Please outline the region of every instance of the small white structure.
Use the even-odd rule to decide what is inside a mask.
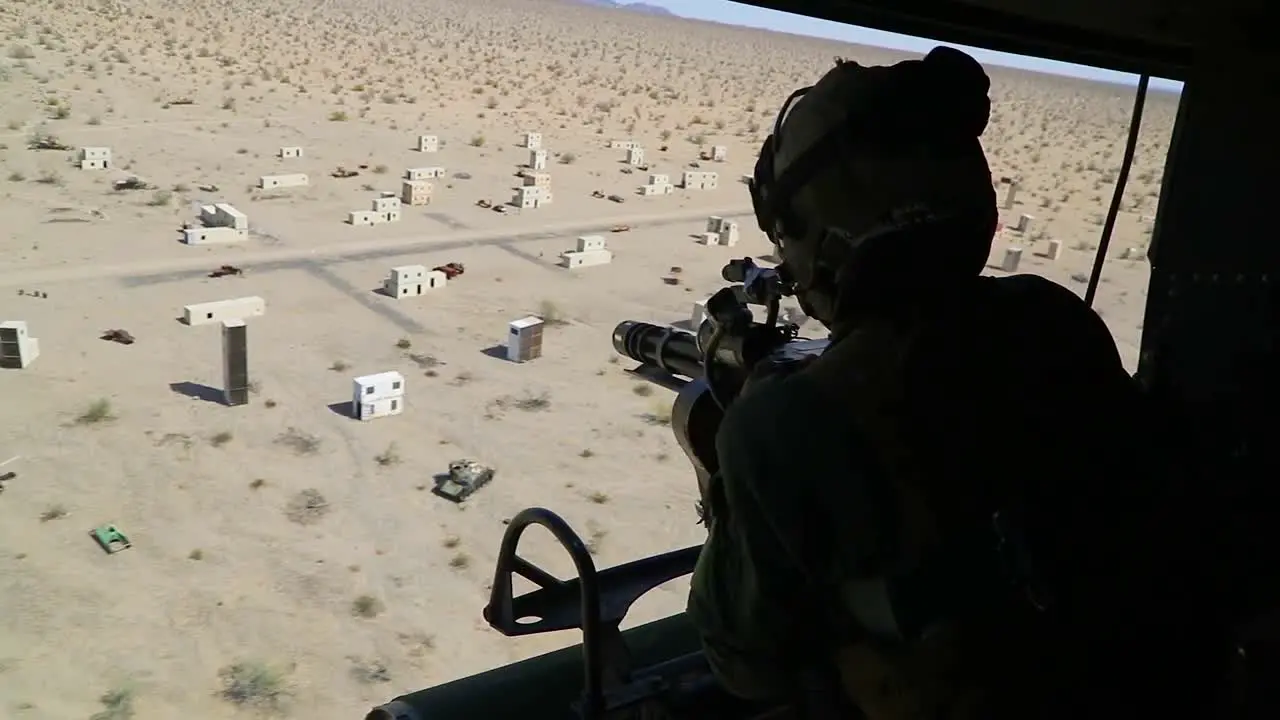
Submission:
[[[259,180],[259,188],[264,189],[269,189],[307,186],[309,183],[309,179],[308,175],[300,173],[289,174],[271,175],[261,176]]]
[[[195,245],[246,241],[248,237],[248,223],[247,216],[229,204],[223,203],[201,206],[199,219],[201,227],[185,227],[182,231],[184,244]]]
[[[362,376],[354,378],[351,406],[352,417],[365,422],[376,418],[402,414],[404,407],[404,377],[399,372],[389,371],[380,373]]]
[[[278,157],[282,159],[299,159],[303,157],[304,153],[302,147],[294,146],[281,146],[278,151]]]
[[[417,148],[419,152],[437,152],[439,149],[439,141],[437,136],[433,135],[420,135],[418,138]]]
[[[39,340],[30,336],[25,321],[5,321],[0,324],[0,368],[7,369],[24,369],[37,359],[39,355]]]
[[[528,164],[531,170],[544,170],[547,165],[547,151],[544,149],[532,149],[529,154],[529,160]]]
[[[648,176],[648,183],[640,187],[640,193],[645,196],[665,195],[673,193],[674,188],[668,174],[653,173]]]
[[[390,270],[388,277],[384,280],[383,287],[384,292],[391,297],[398,299],[423,295],[428,290],[445,287],[448,278],[443,271],[428,270],[422,265],[397,266]]]
[[[514,362],[524,362],[538,358],[542,355],[542,347],[544,320],[534,315],[510,322],[507,340],[507,358]]]
[[[105,170],[111,167],[112,156],[110,148],[104,147],[81,147],[79,155],[79,165],[82,170]]]
[[[1052,239],[1048,241],[1045,257],[1052,261],[1056,261],[1059,260],[1062,252],[1062,241]]]
[[[727,147],[722,145],[714,145],[711,150],[711,161],[724,162],[727,158]]]
[[[1012,273],[1017,272],[1023,252],[1023,247],[1007,247],[1000,269],[1005,272]]]
[[[1034,220],[1035,220],[1034,216],[1027,214],[1020,215],[1014,230],[1020,233],[1027,233],[1030,229]]]
[[[609,141],[609,148],[613,149],[630,150],[642,146],[638,142],[630,140],[613,139]]]
[[[513,197],[512,204],[522,209],[527,209],[538,208],[551,203],[553,199],[550,189],[546,187],[532,186],[523,186],[516,189],[515,197]]]
[[[398,222],[401,218],[401,199],[393,193],[385,192],[372,200],[371,209],[366,211],[350,211],[347,222],[355,226],[369,226],[394,222]]]
[[[644,165],[644,149],[639,147],[634,147],[627,150],[626,161],[629,165],[635,166]]]
[[[561,266],[569,269],[607,264],[612,261],[612,253],[607,249],[604,237],[600,235],[589,235],[577,237],[576,250],[563,252],[560,256],[560,262]]]
[[[446,171],[444,167],[432,166],[434,167],[428,167],[410,168],[405,171],[404,179],[409,180],[418,180],[442,178],[446,175]]]
[[[256,295],[232,299],[200,303],[184,306],[183,311],[183,320],[186,325],[193,326],[221,323],[230,320],[241,320],[265,315],[265,301]]]
[[[685,189],[694,190],[712,190],[718,188],[718,173],[710,171],[684,171],[682,178],[682,185]]]
[[[549,173],[541,172],[527,172],[522,175],[522,182],[523,186],[527,186],[549,188],[551,183],[551,177]]]
[[[1019,187],[1019,183],[1015,180],[1003,180],[996,184],[998,191],[1003,187],[1003,196],[999,201],[1001,209],[1012,209],[1015,205]]]
[[[737,244],[739,237],[739,230],[738,223],[733,221],[723,221],[718,232],[718,244],[722,246],[731,247]]]
[[[668,195],[674,193],[674,185],[669,184],[648,184],[644,185],[639,188],[640,194],[647,196]]]
[[[710,216],[707,221],[706,230],[702,235],[702,243],[708,245],[718,245],[731,247],[737,244],[739,237],[739,231],[738,222],[730,221],[718,216]]]
[[[425,180],[403,180],[402,182],[400,198],[402,205],[417,206],[430,204],[433,193],[433,184]]]
[[[542,137],[541,133],[531,132],[525,132],[523,144],[527,149],[534,150],[542,148]]]

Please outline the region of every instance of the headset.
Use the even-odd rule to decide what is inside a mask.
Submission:
[[[791,202],[796,193],[829,163],[837,162],[847,154],[849,144],[860,134],[889,144],[923,139],[945,142],[972,140],[981,130],[971,134],[972,126],[963,115],[948,113],[946,107],[967,105],[965,74],[975,67],[985,81],[985,75],[975,60],[953,48],[937,47],[921,61],[910,61],[887,67],[865,67],[853,61],[837,57],[835,71],[862,74],[866,97],[847,112],[846,116],[777,174],[775,164],[781,141],[781,131],[790,112],[815,86],[802,87],[786,99],[775,121],[772,133],[764,140],[748,187],[757,224],[779,251],[782,262],[778,272],[794,293],[794,275],[788,272],[784,238],[800,238],[813,235],[803,219],[792,210]],[[851,239],[841,228],[824,228],[814,257],[837,265],[870,237],[895,233],[914,226],[930,224],[942,220],[928,207],[909,205],[895,211],[872,228]],[[836,235],[847,242],[826,242]],[[982,126],[986,123],[986,112],[982,114]]]

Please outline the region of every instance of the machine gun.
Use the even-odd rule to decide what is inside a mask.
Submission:
[[[575,629],[582,631],[582,644],[400,697],[371,711],[365,720],[441,720],[465,717],[492,720],[543,718],[594,720],[625,718],[764,718],[786,716],[789,708],[753,705],[730,696],[719,688],[702,654],[697,634],[682,613],[622,633],[620,624],[635,601],[654,587],[692,572],[702,546],[692,546],[598,571],[584,542],[560,516],[544,508],[528,508],[512,518],[502,539],[485,620],[508,637]],[[614,350],[649,367],[664,371],[679,389],[672,409],[672,429],[695,469],[703,496],[717,467],[714,439],[723,414],[760,361],[783,362],[821,353],[827,341],[797,340],[798,326],[777,324],[780,299],[790,288],[775,269],[757,267],[748,257],[728,263],[721,274],[731,284],[707,300],[707,319],[693,332],[628,320],[618,325],[613,334]],[[534,524],[546,527],[571,557],[578,577],[562,581],[517,554],[523,532]],[[539,589],[517,597],[512,592],[513,573],[535,583]],[[764,306],[766,321],[756,322],[749,305]]]

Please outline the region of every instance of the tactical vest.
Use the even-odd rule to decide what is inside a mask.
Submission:
[[[867,440],[898,507],[886,509],[899,515],[895,557],[886,576],[847,581],[842,589],[842,607],[867,634],[862,640],[838,650],[834,659],[844,693],[871,720],[952,720],[989,718],[989,699],[996,684],[1004,685],[1011,667],[1018,663],[1015,650],[1001,651],[1002,640],[987,628],[950,620],[941,622],[929,603],[975,585],[1001,583],[995,574],[966,578],[962,569],[937,583],[930,569],[955,564],[992,569],[998,565],[997,534],[989,523],[996,509],[989,498],[975,499],[967,477],[943,476],[938,469],[947,461],[914,424],[919,402],[907,396],[913,380],[905,376],[927,322],[909,320],[868,324],[833,345],[821,358],[799,372],[816,380],[829,396],[849,410],[859,436]],[[956,551],[957,542],[968,550]]]

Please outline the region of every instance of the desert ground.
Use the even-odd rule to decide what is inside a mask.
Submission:
[[[610,332],[621,319],[676,323],[718,286],[726,259],[767,253],[741,182],[782,99],[844,56],[881,64],[905,55],[825,41],[546,0],[340,0],[255,3],[242,0],[14,0],[0,5],[0,320],[26,320],[42,354],[25,370],[0,370],[0,464],[17,473],[0,496],[0,716],[20,719],[233,718],[265,709],[307,718],[353,718],[385,699],[577,641],[571,632],[509,641],[480,619],[504,520],[534,504],[562,513],[606,565],[701,541],[693,512],[695,480],[664,421],[672,393],[637,379],[611,349]],[[991,263],[1012,246],[1027,248],[1019,271],[1042,274],[1082,294],[1121,158],[1133,89],[992,68],[994,113],[985,141],[996,176],[1018,176],[1023,186],[1004,222],[1035,216],[1028,232],[1001,231]],[[1096,304],[1131,367],[1136,364],[1148,272],[1144,259],[1177,97],[1157,94],[1149,99],[1142,137]],[[252,401],[236,408],[215,401],[221,379],[219,327],[178,324],[183,305],[253,295],[266,299],[266,315],[248,320]],[[629,169],[610,139],[639,141],[652,171],[676,178],[714,144],[728,147],[717,189],[638,197],[646,172]],[[357,228],[343,222],[382,191],[398,191],[404,168],[445,166],[429,206],[405,206],[400,222]],[[475,203],[507,201],[528,156],[522,133],[542,132],[556,201],[544,207],[498,214]],[[405,414],[362,423],[345,416],[353,376],[389,370],[406,375]],[[233,245],[185,246],[177,230],[209,202],[229,202],[249,216],[250,239]],[[373,292],[393,265],[464,263],[466,273],[424,296],[397,300]],[[458,506],[431,494],[432,476],[460,457],[495,466],[495,482]],[[547,319],[543,358],[518,365],[495,355],[511,320],[533,313]],[[584,233],[604,234],[616,258],[608,266],[557,268],[557,255]],[[676,581],[640,601],[630,625],[681,609],[687,586]],[[697,244],[708,214],[735,218],[743,230],[737,248]],[[128,534],[134,547],[108,556],[86,534],[109,522]],[[533,531],[525,554],[567,577],[568,559]],[[76,149],[109,146],[114,169],[79,170]],[[307,172],[306,188],[256,190],[260,175]],[[98,339],[105,329],[125,329],[137,338],[131,346]],[[34,137],[54,137],[71,151],[29,149]],[[420,134],[439,136],[437,154],[414,150]],[[137,176],[148,189],[117,192],[113,182]],[[243,277],[207,277],[223,263],[243,268]],[[303,146],[304,158],[277,159],[280,146]],[[1041,256],[1051,239],[1065,247],[1057,261]],[[331,178],[334,167],[361,168],[355,178]],[[263,670],[244,693],[245,670]]]

